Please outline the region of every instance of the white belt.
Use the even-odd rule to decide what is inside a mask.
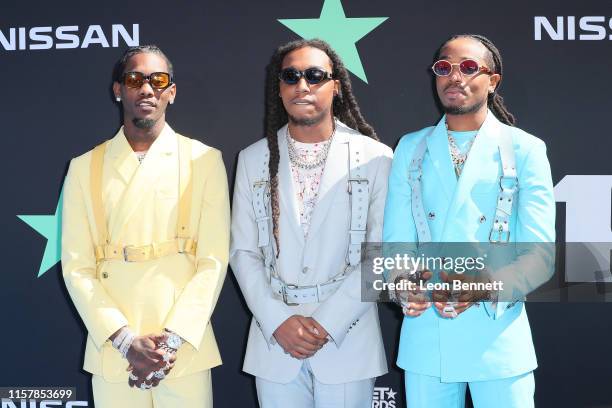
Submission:
[[[274,293],[278,294],[287,305],[295,305],[309,303],[317,303],[325,301],[328,298],[336,291],[346,277],[347,275],[343,274],[335,278],[322,284],[300,286],[291,284],[287,284],[277,277],[271,276],[271,286]]]

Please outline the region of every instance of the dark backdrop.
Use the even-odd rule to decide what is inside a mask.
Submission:
[[[501,90],[520,127],[546,141],[555,184],[568,175],[610,174],[610,132],[609,128],[612,51],[609,2],[594,0],[575,2],[553,0],[498,2],[472,0],[468,2],[446,1],[343,0],[347,17],[390,17],[356,44],[369,82],[352,76],[354,89],[367,120],[374,125],[383,142],[394,146],[403,134],[434,123],[438,118],[427,68],[438,45],[452,33],[475,32],[491,37],[503,54],[506,72]],[[113,135],[119,125],[119,112],[109,92],[112,65],[127,45],[121,38],[117,47],[93,44],[86,48],[7,50],[0,45],[2,142],[4,147],[0,167],[2,178],[2,258],[0,310],[2,323],[0,385],[23,386],[76,386],[79,398],[91,400],[89,376],[81,370],[86,331],[65,291],[59,263],[37,278],[47,240],[16,215],[54,215],[69,160]],[[324,1],[161,1],[133,2],[109,0],[103,2],[43,1],[5,2],[0,6],[0,31],[8,37],[11,29],[39,27],[78,26],[81,41],[89,25],[100,25],[110,41],[111,24],[122,24],[132,33],[132,24],[138,24],[140,44],[157,43],[174,62],[178,87],[176,103],[168,110],[168,121],[174,129],[222,150],[232,184],[237,152],[262,137],[264,68],[275,46],[299,37],[276,20],[283,18],[318,18]],[[611,304],[532,304],[527,305],[540,366],[536,371],[536,398],[538,407],[612,407],[609,340],[612,334]],[[241,372],[249,315],[230,271],[212,320],[225,364],[212,371],[217,406],[256,406],[253,379]],[[394,364],[400,320],[395,309],[382,304],[380,313],[391,372],[376,383],[398,392],[396,407],[404,407],[401,374]],[[533,19],[543,15],[556,27],[556,16],[576,16],[576,40],[552,40],[545,30],[537,41]],[[601,16],[605,40],[579,40],[581,16]],[[565,204],[558,204],[558,240],[565,238]],[[602,223],[610,219],[610,214],[602,214]]]

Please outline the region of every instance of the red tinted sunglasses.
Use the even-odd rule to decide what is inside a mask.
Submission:
[[[480,66],[477,61],[470,59],[466,59],[458,63],[454,64],[446,60],[439,60],[434,63],[431,68],[435,75],[444,77],[451,75],[454,66],[459,66],[459,70],[463,75],[467,76],[471,76],[481,72],[492,75],[493,71],[488,68],[484,66]]]

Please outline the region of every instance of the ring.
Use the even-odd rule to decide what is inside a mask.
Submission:
[[[142,384],[141,382],[140,389],[143,390],[147,390],[152,388],[152,385],[148,384],[146,384],[143,382]]]
[[[152,373],[154,377],[161,380],[165,378],[166,376],[163,370],[160,370],[153,373]]]
[[[165,352],[162,358],[166,363],[170,363],[169,362],[171,358],[171,353],[169,352]]]
[[[131,372],[129,372],[129,379],[134,381],[138,381],[139,379],[139,377],[138,377]]]
[[[149,379],[150,381],[152,377],[153,379],[154,373],[155,372],[152,372],[144,379],[148,381]]]

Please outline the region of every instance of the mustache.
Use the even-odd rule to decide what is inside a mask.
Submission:
[[[448,91],[449,89],[453,89],[458,91],[463,94],[465,94],[465,92],[464,88],[458,85],[454,84],[450,84],[444,88],[444,91]]]

